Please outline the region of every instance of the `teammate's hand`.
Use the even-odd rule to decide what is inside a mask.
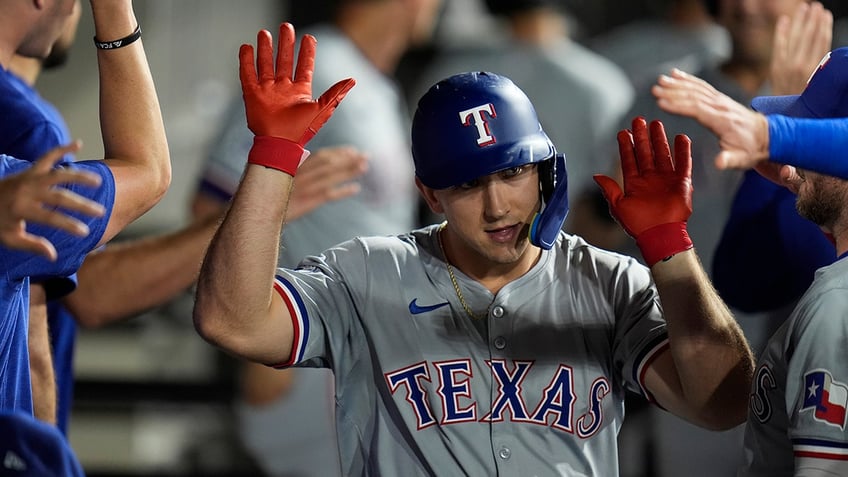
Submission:
[[[56,261],[57,253],[54,246],[46,238],[28,233],[26,227],[27,223],[38,223],[56,228],[78,236],[85,236],[90,232],[84,223],[67,214],[73,212],[95,217],[101,216],[106,212],[102,204],[89,200],[59,185],[74,183],[97,187],[102,183],[98,175],[74,169],[53,168],[65,154],[76,152],[79,148],[78,142],[67,146],[52,149],[25,171],[3,178],[0,182],[0,242],[7,247],[39,254],[52,261]]]
[[[637,116],[632,123],[632,130],[623,130],[618,133],[618,139],[624,190],[611,178],[601,174],[593,176],[610,206],[610,212],[628,234],[636,239],[646,261],[650,266],[662,259],[692,247],[686,229],[686,222],[692,213],[691,142],[686,135],[675,136],[673,156],[670,150],[663,125],[660,121],[651,121],[649,129],[645,119]]]
[[[715,164],[718,169],[748,169],[759,166],[769,157],[768,144],[768,124],[765,116],[750,109],[717,90],[711,85],[702,79],[674,68],[670,74],[660,76],[656,85],[652,86],[652,92],[657,99],[658,106],[667,112],[693,118],[718,137],[721,150],[715,158]]]
[[[776,24],[772,51],[769,82],[773,95],[795,95],[803,92],[812,73],[816,71],[820,61],[831,49],[833,26],[833,14],[819,2],[814,1],[809,3],[803,2],[799,4],[792,16],[782,15]],[[755,168],[761,175],[797,194],[802,180],[794,167],[766,161],[760,161]]]
[[[321,206],[330,202],[343,199],[359,193],[361,186],[355,180],[369,168],[365,154],[351,147],[345,146],[319,148],[298,170],[298,174],[295,178],[287,212],[287,219],[291,221],[301,217]]]
[[[800,94],[804,89],[811,75],[816,69],[820,60],[830,51],[832,46],[833,16],[819,1],[809,2],[801,2],[791,16],[782,15],[776,23],[773,43],[769,82],[772,95],[789,95]]]
[[[717,136],[721,150],[715,158],[715,166],[719,169],[748,169],[753,168],[764,177],[797,193],[799,179],[794,167],[769,161],[769,128],[766,116],[743,105],[717,90],[711,85],[702,79],[674,68],[669,75],[661,75],[652,90],[660,108],[667,112],[693,118]]]
[[[279,28],[278,50],[275,64],[273,60],[272,35],[266,30],[260,31],[257,36],[256,64],[254,68],[254,48],[250,45],[242,45],[239,50],[240,76],[246,111],[248,127],[256,136],[270,136],[289,140],[303,147],[317,132],[328,119],[355,82],[351,77],[335,84],[315,101],[312,96],[312,79],[317,39],[308,34],[303,37],[296,67],[294,65],[295,33],[293,26],[288,23],[282,23]]]

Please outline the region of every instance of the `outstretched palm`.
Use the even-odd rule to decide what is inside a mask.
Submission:
[[[304,35],[296,66],[294,64],[295,34],[293,26],[284,22],[279,29],[278,49],[275,64],[273,59],[272,35],[266,30],[260,31],[257,37],[256,61],[254,66],[254,48],[250,45],[242,45],[239,51],[240,75],[246,110],[248,127],[258,136],[269,136],[287,139],[303,146],[314,136],[355,83],[352,77],[341,81],[331,87],[316,100],[312,97],[312,80],[316,47],[316,39],[310,35]]]

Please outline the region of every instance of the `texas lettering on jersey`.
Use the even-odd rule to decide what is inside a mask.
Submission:
[[[401,394],[417,417],[418,431],[435,424],[446,425],[471,422],[501,422],[505,420],[546,426],[584,438],[590,437],[599,430],[603,422],[602,400],[612,389],[607,377],[599,376],[593,381],[588,394],[588,411],[575,419],[574,408],[578,397],[575,392],[572,367],[560,364],[541,394],[541,400],[536,403],[529,403],[524,399],[522,385],[533,366],[533,361],[495,359],[486,361],[498,393],[492,402],[491,409],[482,416],[471,390],[472,367],[470,358],[430,363],[426,361],[384,374],[392,394]],[[442,403],[439,418],[429,404],[434,396]],[[439,383],[432,387],[434,379]]]

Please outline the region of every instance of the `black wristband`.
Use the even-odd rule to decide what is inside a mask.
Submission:
[[[133,33],[123,38],[116,40],[103,42],[94,37],[94,43],[97,48],[105,50],[121,48],[130,45],[141,37],[141,31],[140,26],[137,26]]]

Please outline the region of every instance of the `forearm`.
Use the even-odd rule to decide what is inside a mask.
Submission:
[[[742,332],[732,315],[713,289],[693,249],[677,254],[668,260],[659,262],[651,268],[666,318],[671,352],[679,381],[680,393],[686,412],[694,422],[705,427],[719,429],[731,427],[744,421],[747,411],[747,401],[753,370],[753,357]]]
[[[34,283],[30,288],[30,313],[28,333],[28,348],[30,360],[30,367],[33,407],[35,417],[44,422],[56,424],[56,387],[47,320],[46,293],[43,286]]]
[[[220,221],[220,216],[207,217],[175,233],[128,242],[110,244],[101,250],[89,255],[78,272],[79,287],[65,299],[65,303],[79,324],[88,327],[97,327],[136,315],[151,308],[162,305],[190,287],[196,280],[206,251]]]
[[[231,353],[249,360],[265,363],[278,363],[287,360],[292,340],[292,323],[273,287],[279,248],[281,228],[285,215],[292,180],[291,176],[279,171],[255,165],[248,165],[243,180],[223,221],[210,245],[199,276],[194,312],[195,327],[203,338]]]
[[[770,159],[775,162],[792,165],[799,168],[834,176],[848,180],[848,160],[845,159],[844,152],[848,147],[848,118],[828,119],[801,119],[775,115],[768,115],[768,144]]]
[[[100,91],[100,122],[105,155],[120,185],[119,194],[132,200],[117,201],[108,233],[115,233],[156,204],[166,191],[170,183],[171,168],[166,135],[156,92],[143,47],[143,39],[123,47],[112,49],[97,49]],[[91,0],[96,37],[103,41],[119,39],[129,35],[138,25],[130,0]]]

